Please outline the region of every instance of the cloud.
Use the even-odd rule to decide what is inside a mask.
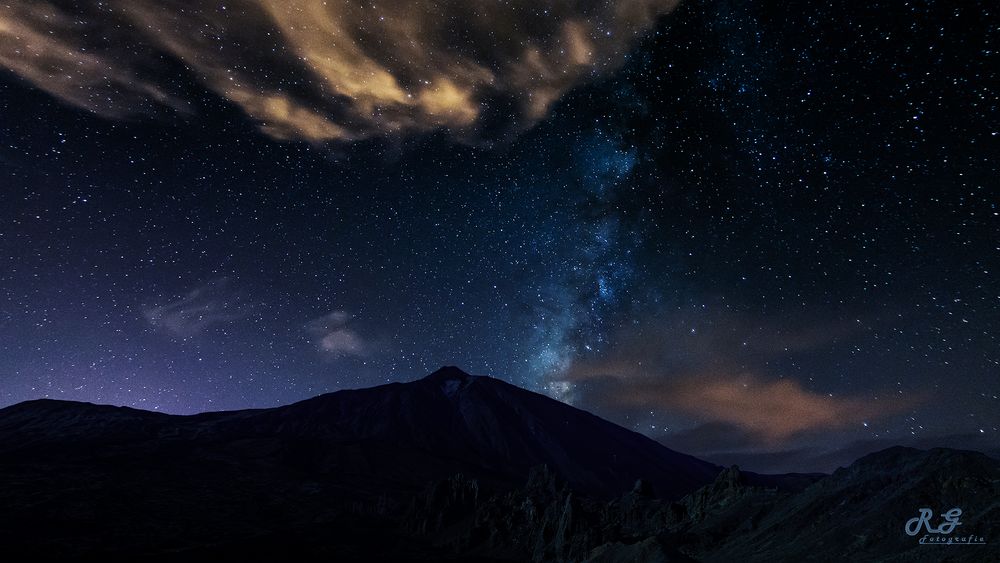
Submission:
[[[758,371],[772,360],[813,352],[848,341],[864,331],[864,324],[854,316],[815,312],[785,312],[779,320],[735,314],[721,304],[688,307],[670,311],[635,311],[637,317],[609,336],[597,352],[575,358],[561,369],[549,374],[550,381],[562,381],[572,384],[608,377],[618,380],[635,379],[651,376],[674,379],[722,373],[737,374],[747,371],[749,365]],[[588,344],[581,340],[576,347]],[[572,395],[560,398],[572,400]]]
[[[187,338],[197,335],[213,325],[223,324],[246,317],[251,313],[252,308],[244,302],[242,295],[231,290],[229,278],[218,278],[196,288],[181,298],[163,305],[146,308],[143,312],[146,320],[154,328],[176,337]]]
[[[655,434],[670,426],[668,438],[690,451],[769,450],[830,432],[848,429],[898,413],[917,404],[923,398],[915,392],[903,397],[894,391],[870,390],[863,394],[843,395],[812,388],[805,380],[784,373],[780,366],[802,355],[813,357],[832,346],[847,344],[864,331],[864,323],[852,317],[819,313],[811,315],[786,312],[779,322],[764,318],[748,318],[723,309],[695,308],[650,316],[630,324],[612,336],[611,343],[592,356],[575,358],[566,368],[550,374],[546,386],[552,395],[633,425],[647,420],[656,425]]]
[[[363,339],[359,333],[347,326],[354,317],[345,311],[334,311],[330,313],[312,321],[306,325],[306,329],[313,338],[318,349],[325,354],[332,358],[351,357],[366,357],[374,350],[372,344]]]
[[[749,374],[733,375],[722,374],[697,376],[676,381],[647,378],[630,381],[607,400],[614,406],[664,409],[687,415],[697,421],[728,424],[770,446],[786,443],[790,438],[809,432],[833,430],[853,426],[897,412],[910,405],[897,400],[891,402],[857,397],[841,397],[818,393],[806,389],[794,379],[771,379]]]
[[[344,0],[234,0],[221,4],[193,4],[179,0],[110,0],[103,3],[21,0],[0,7],[0,65],[64,101],[112,118],[147,113],[165,107],[182,110],[188,105],[176,91],[178,60],[192,78],[241,108],[274,138],[315,142],[346,141],[376,136],[423,132],[443,127],[468,140],[488,139],[527,127],[544,116],[553,102],[572,87],[617,66],[632,43],[654,24],[656,17],[674,8],[676,0],[497,2],[486,0],[413,0],[379,3]]]
[[[101,22],[77,18],[70,12],[59,9],[53,4],[35,1],[10,3],[0,7],[0,65],[45,91],[68,103],[82,107],[108,118],[121,118],[136,114],[150,114],[164,107],[186,112],[186,103],[168,93],[140,70],[142,59],[156,55],[150,50],[113,49],[100,42],[115,43],[123,39],[116,26],[117,20],[113,18]]]

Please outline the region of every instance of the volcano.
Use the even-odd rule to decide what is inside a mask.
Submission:
[[[627,549],[645,536],[651,559],[721,553],[739,557],[742,548],[766,552],[767,538],[752,528],[735,533],[729,522],[745,514],[780,531],[784,520],[801,521],[844,499],[852,484],[877,472],[840,473],[822,479],[817,475],[759,475],[721,467],[669,449],[646,437],[568,405],[495,379],[445,367],[420,380],[327,394],[283,407],[179,416],[126,408],[53,400],[28,401],[0,411],[0,540],[9,554],[63,559],[124,558],[171,560],[196,556],[267,556],[306,560],[582,560],[594,556],[646,560]],[[878,465],[881,482],[893,479],[894,471],[913,470],[912,455],[896,452]],[[974,462],[948,455],[950,472],[973,464],[980,480],[996,471],[996,461],[979,454]],[[726,541],[709,549],[703,535],[725,530]],[[904,499],[908,489],[896,485],[893,499]],[[933,493],[926,478],[920,482],[924,498]]]

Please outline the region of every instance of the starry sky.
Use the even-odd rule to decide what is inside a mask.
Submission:
[[[759,470],[825,470],[890,443],[1000,450],[1000,100],[1000,15],[991,2],[853,2],[550,0],[542,2],[248,0],[204,2],[14,0],[0,8],[0,406],[41,397],[126,405],[175,413],[274,406],[341,389],[416,379],[445,364],[501,378],[596,413],[682,451]]]

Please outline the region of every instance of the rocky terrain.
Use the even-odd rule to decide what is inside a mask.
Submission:
[[[576,494],[545,468],[538,468],[525,487],[514,492],[484,498],[475,481],[458,476],[429,488],[407,515],[406,526],[415,536],[433,538],[436,544],[457,554],[535,561],[587,561],[591,562],[662,561],[1000,561],[1000,550],[988,540],[1000,533],[1000,462],[979,453],[941,449],[927,451],[893,448],[867,457],[796,492],[754,484],[736,466],[722,471],[714,482],[674,502],[658,498],[648,483],[639,480],[632,490],[609,502],[597,502]],[[981,535],[988,544],[963,546],[923,545],[903,531],[905,524],[922,506],[963,507],[962,531],[955,536]]]
[[[385,561],[419,560],[538,561],[827,561],[844,557],[860,561],[989,561],[1000,538],[1000,461],[975,452],[894,448],[870,455],[831,475],[760,475],[720,467],[668,449],[656,442],[577,409],[491,378],[470,376],[454,368],[444,368],[419,381],[329,394],[280,408],[178,416],[115,407],[47,400],[24,403],[0,410],[0,541],[5,553],[19,558],[176,560],[197,557],[271,557],[289,560]],[[920,545],[902,527],[922,506],[941,511],[957,506],[964,510],[960,532],[983,535],[988,544],[967,546]]]

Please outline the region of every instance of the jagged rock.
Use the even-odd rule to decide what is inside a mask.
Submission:
[[[561,481],[553,470],[548,465],[543,464],[530,468],[528,479],[525,488],[527,493],[531,495],[549,499],[561,496],[566,492],[567,485]]]
[[[653,536],[634,543],[610,542],[593,549],[586,560],[586,563],[668,563],[694,561],[688,557],[668,551],[657,537]]]
[[[428,535],[439,534],[447,527],[463,521],[470,513],[474,512],[478,504],[480,489],[478,481],[459,474],[444,481],[437,482],[429,486],[424,494],[414,499],[403,525],[406,531],[419,535]]]
[[[682,499],[681,503],[687,508],[687,513],[693,521],[701,521],[713,512],[717,512],[724,509],[741,498],[761,489],[748,486],[738,467],[734,465],[721,472],[713,483],[696,491]]]

